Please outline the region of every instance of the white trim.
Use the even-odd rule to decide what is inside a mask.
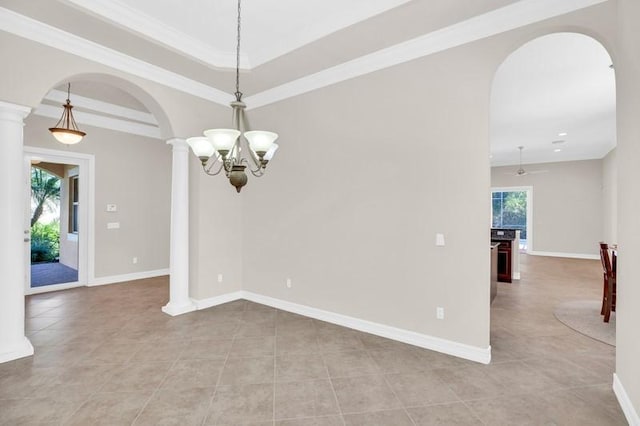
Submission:
[[[601,3],[607,0],[522,0],[506,6],[415,38],[297,79],[246,98],[247,110],[263,106],[373,72],[387,68],[475,41],[587,7]]]
[[[54,284],[36,287],[30,287],[25,291],[25,295],[31,295],[62,290],[86,286],[77,281],[74,282],[64,283],[58,284]]]
[[[130,108],[74,94],[73,97],[73,104],[75,108],[81,108],[135,121],[158,126],[158,123],[152,113],[137,110]],[[46,100],[63,104],[66,103],[67,96],[66,92],[53,89],[43,98]]]
[[[617,373],[613,373],[613,391],[617,398],[621,408],[630,426],[640,426],[640,416],[636,410],[618,376]]]
[[[253,109],[363,75],[400,64],[520,27],[601,3],[608,0],[523,0],[424,35],[294,80],[246,98],[245,102]],[[233,100],[233,95],[106,47],[4,8],[0,7],[0,29],[16,35],[84,58],[218,104],[226,106]]]
[[[233,95],[138,59],[91,41],[4,8],[0,7],[0,29],[47,46],[67,52],[80,57],[163,85],[218,104],[227,106],[234,99]]]
[[[92,278],[94,279],[87,284],[88,287],[113,284],[128,281],[138,280],[143,279],[156,277],[160,276],[169,275],[169,269],[157,269],[159,270],[144,271],[125,274],[102,277]]]
[[[235,292],[229,293],[205,299],[198,300],[196,299],[192,299],[198,310],[206,309],[212,307],[231,302],[237,300],[244,299],[243,291],[237,291]]]
[[[515,274],[514,272],[512,279],[519,280],[521,279],[521,275],[520,272],[516,272]]]
[[[2,363],[21,358],[33,355],[34,353],[34,349],[31,343],[27,337],[24,337],[14,349],[9,352],[0,353],[0,363]]]
[[[162,139],[160,127],[152,126],[140,123],[113,118],[81,111],[74,111],[74,117],[77,123],[102,128],[142,136],[157,139]],[[41,104],[34,110],[34,114],[43,117],[58,119],[61,114],[61,108],[59,107],[45,104]]]
[[[194,300],[198,309],[202,309],[235,300],[243,299],[312,318],[328,322],[342,326],[424,348],[489,365],[491,358],[491,347],[483,348],[473,346],[390,326],[332,312],[270,297],[243,290],[203,300]]]
[[[196,304],[192,302],[194,301],[189,300],[188,302],[182,305],[178,306],[170,302],[166,305],[161,308],[161,311],[171,316],[177,316],[197,310]]]
[[[94,212],[95,204],[95,156],[91,154],[86,154],[68,151],[63,151],[41,148],[25,145],[23,151],[25,158],[34,157],[40,160],[64,164],[71,164],[79,167],[80,191],[80,204],[87,207],[82,209],[79,218],[79,227],[87,232],[79,232],[78,257],[78,282],[80,286],[86,285],[93,279],[95,270],[95,216]],[[25,293],[31,294],[30,282],[25,282]],[[43,286],[49,291],[53,291],[53,286]],[[29,258],[24,261],[29,263]]]
[[[535,251],[528,251],[527,254],[537,256],[557,257],[568,258],[580,259],[599,260],[600,258],[598,254],[591,254],[569,253],[557,252]]]
[[[91,14],[96,15],[108,22],[122,27],[127,31],[141,35],[151,41],[169,48],[174,51],[202,62],[212,67],[220,67],[235,68],[236,57],[235,52],[228,52],[220,50],[189,35],[117,0],[63,0],[76,6]],[[241,53],[241,63],[243,68],[249,68],[248,57]]]

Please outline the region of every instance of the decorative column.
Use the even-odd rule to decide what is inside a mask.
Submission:
[[[162,311],[170,315],[174,316],[193,311],[197,308],[189,297],[189,159],[189,147],[184,139],[172,139],[166,142],[172,146],[172,176],[170,247],[170,299],[168,304],[163,307]]]
[[[0,101],[0,250],[0,363],[32,355],[35,350],[25,335],[25,302],[24,298],[26,267],[25,244],[29,244],[30,231],[25,229],[27,196],[26,189],[23,150],[23,119],[30,113],[30,108]]]

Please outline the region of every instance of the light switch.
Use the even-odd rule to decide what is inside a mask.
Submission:
[[[445,241],[444,234],[438,233],[436,235],[436,246],[445,246]]]
[[[120,223],[118,222],[109,222],[111,223],[107,223],[107,229],[119,229],[120,227]]]
[[[106,207],[106,211],[109,212],[116,212],[117,210],[117,205],[115,204],[107,204]]]

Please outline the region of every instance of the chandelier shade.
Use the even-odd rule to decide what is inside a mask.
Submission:
[[[56,139],[61,143],[68,145],[76,144],[80,142],[87,133],[80,131],[74,119],[72,111],[73,107],[70,102],[70,83],[68,83],[68,95],[65,104],[63,104],[63,112],[61,117],[54,127],[48,129]]]
[[[279,146],[275,142],[279,134],[270,131],[250,130],[245,111],[246,106],[242,100],[242,94],[239,83],[241,11],[241,1],[238,0],[237,15],[236,77],[236,84],[235,99],[230,105],[232,109],[232,128],[216,128],[204,130],[204,136],[192,137],[186,140],[195,155],[200,159],[204,171],[207,175],[216,176],[224,170],[226,176],[239,193],[248,180],[245,170],[248,168],[252,175],[259,177],[263,176],[267,165],[274,155]]]

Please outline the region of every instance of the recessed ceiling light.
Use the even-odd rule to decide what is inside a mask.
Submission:
[[[563,137],[568,135],[568,133],[566,132],[561,132],[557,134],[559,135],[557,136]]]
[[[563,140],[557,140],[550,142],[555,145],[562,144],[566,141]]]
[[[556,152],[560,152],[563,150],[559,148],[555,148],[557,149],[554,149],[554,152],[558,153]]]

